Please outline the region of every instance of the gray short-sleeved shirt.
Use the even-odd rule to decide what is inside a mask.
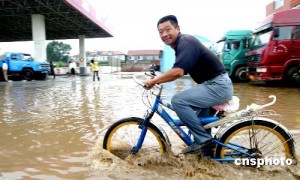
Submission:
[[[173,68],[182,68],[185,74],[189,74],[195,82],[199,84],[205,81],[213,78],[217,75],[221,73],[226,71],[223,65],[214,53],[207,48],[197,39],[193,36],[185,34],[180,33],[177,38],[176,42],[175,53],[176,59]]]

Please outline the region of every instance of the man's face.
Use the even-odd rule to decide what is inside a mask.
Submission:
[[[175,42],[180,31],[180,30],[179,26],[175,27],[174,27],[169,20],[158,25],[158,29],[160,37],[162,40],[166,45],[171,45],[169,46],[174,47],[175,43]]]

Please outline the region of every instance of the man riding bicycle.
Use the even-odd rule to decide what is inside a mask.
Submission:
[[[207,48],[198,40],[193,36],[181,33],[176,16],[172,15],[164,16],[158,21],[157,26],[161,40],[175,50],[175,54],[176,58],[173,67],[169,70],[161,75],[152,79],[149,79],[142,81],[147,85],[149,89],[158,84],[173,81],[188,73],[197,84],[196,86],[180,92],[173,96],[171,102],[174,110],[180,119],[189,129],[193,135],[195,142],[190,146],[186,148],[181,152],[185,154],[197,152],[205,148],[206,149],[214,146],[213,138],[210,133],[205,130],[199,120],[198,115],[199,111],[203,116],[209,109],[209,108],[215,105],[221,104],[231,99],[233,92],[233,85],[221,61]]]

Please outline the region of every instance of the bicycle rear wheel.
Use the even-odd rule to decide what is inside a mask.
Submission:
[[[141,133],[141,128],[140,130],[139,125],[142,120],[141,118],[136,118],[132,117],[130,118],[126,118],[119,121],[113,124],[107,131],[104,137],[103,144],[103,148],[107,150],[111,153],[120,158],[124,160],[127,157],[132,154],[132,150],[136,145]],[[145,156],[150,155],[161,155],[165,153],[167,149],[165,138],[161,132],[156,126],[149,122],[147,128],[147,132],[142,146],[137,155]]]
[[[254,120],[252,121],[246,121],[241,123],[234,126],[230,129],[220,138],[220,142],[221,142],[235,148],[253,155],[257,158],[263,158],[278,159],[278,158],[289,159],[287,158],[294,159],[295,157],[295,153],[293,140],[289,134],[279,126],[273,123],[267,121],[261,120]],[[238,152],[220,145],[218,145],[216,149],[216,158],[250,158],[243,154]]]

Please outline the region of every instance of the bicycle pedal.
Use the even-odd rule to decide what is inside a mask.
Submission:
[[[215,154],[214,156],[215,153],[215,149],[204,149],[203,151],[203,155],[206,157],[214,158]]]

